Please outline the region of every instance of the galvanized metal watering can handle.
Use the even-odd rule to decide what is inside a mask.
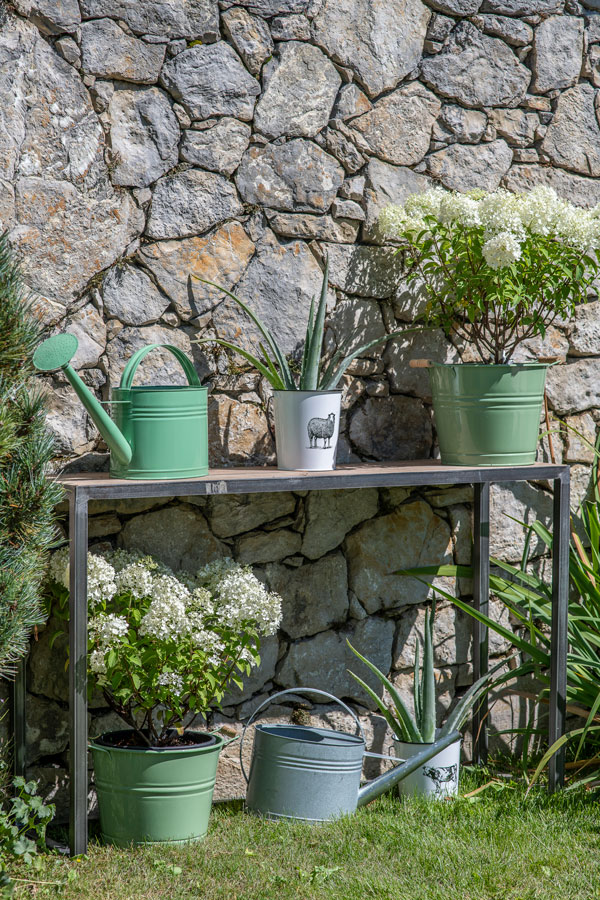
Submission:
[[[130,389],[138,366],[145,356],[151,351],[158,348],[162,348],[167,350],[173,354],[182,367],[186,376],[190,386],[201,387],[199,378],[195,369],[188,357],[180,349],[173,345],[157,343],[152,343],[136,351],[129,361],[122,374],[120,388],[126,390]]]
[[[306,688],[291,688],[275,693],[260,704],[250,717],[242,732],[240,744],[240,763],[242,772],[247,784],[249,781],[249,777],[245,770],[243,759],[243,747],[246,731],[256,718],[261,711],[275,699],[284,695],[309,693],[316,694],[334,701],[346,711],[354,720],[360,733],[362,739],[366,746],[366,739],[359,719],[355,713],[342,701],[334,695],[320,689]]]

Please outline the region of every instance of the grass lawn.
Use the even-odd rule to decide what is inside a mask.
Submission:
[[[325,898],[403,900],[600,900],[600,808],[589,794],[566,794],[548,797],[542,787],[526,799],[522,788],[514,784],[499,789],[488,788],[475,797],[443,802],[403,801],[389,794],[350,817],[322,826],[266,822],[245,814],[240,801],[215,805],[206,842],[178,847],[159,847],[116,850],[92,841],[87,857],[75,861],[53,855],[44,856],[37,871],[21,866],[13,866],[12,875],[39,883],[18,882],[14,897],[56,897],[107,900],[177,900],[188,897],[200,900],[273,900]],[[461,787],[472,790],[475,784],[467,777]]]

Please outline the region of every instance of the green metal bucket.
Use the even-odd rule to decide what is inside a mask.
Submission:
[[[208,470],[207,388],[203,387],[191,362],[179,348],[165,344],[151,344],[135,352],[124,370],[119,388],[113,390],[111,399],[114,421],[131,448],[131,460],[125,465],[115,453],[111,453],[111,476],[128,479],[175,479],[205,476]],[[146,354],[159,346],[175,355],[189,381],[187,386],[131,386],[137,367]]]
[[[91,742],[102,837],[108,843],[119,846],[157,842],[178,843],[202,839],[207,832],[219,755],[225,740],[219,735],[211,735],[211,742],[187,747],[158,749],[116,747],[111,745],[106,735]]]
[[[535,463],[541,411],[543,402],[547,364],[537,363],[506,365],[464,364],[446,365],[431,363],[429,370],[432,388],[433,404],[442,464],[461,466],[488,466],[531,465]]]

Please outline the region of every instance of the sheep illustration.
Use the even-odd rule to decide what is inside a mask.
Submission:
[[[324,418],[314,417],[309,420],[307,428],[310,444],[310,448],[319,449],[317,443],[319,438],[323,439],[323,445],[322,449],[326,449],[331,447],[331,438],[334,432],[335,422],[335,413],[329,413],[326,419]]]
[[[428,766],[423,766],[423,773],[435,783],[435,794],[439,796],[443,793],[443,785],[449,785],[450,787],[456,782],[458,773],[456,765],[442,767]]]

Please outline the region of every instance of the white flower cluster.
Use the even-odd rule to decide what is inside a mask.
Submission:
[[[243,567],[229,558],[209,564],[197,573],[197,581],[213,593],[216,603],[216,610],[221,621],[234,628],[240,625],[243,621],[251,620],[255,621],[260,632],[267,635],[274,634],[279,626],[281,619],[281,597],[277,594],[269,592],[253,573],[250,567]]]
[[[514,234],[508,231],[503,231],[488,239],[481,250],[487,263],[491,268],[496,270],[508,266],[517,261],[521,257],[522,251],[520,242]]]
[[[89,633],[94,646],[90,656],[90,667],[99,676],[106,674],[106,653],[127,635],[129,626],[125,616],[99,611],[98,606],[102,603],[109,604],[114,597],[130,595],[134,600],[147,600],[138,630],[139,635],[166,642],[188,639],[207,655],[207,665],[217,667],[229,651],[217,630],[225,626],[241,632],[250,624],[261,634],[275,634],[281,620],[281,598],[277,594],[269,592],[248,567],[243,567],[231,559],[219,559],[209,564],[194,575],[184,572],[175,573],[161,563],[135,552],[118,550],[97,554],[88,554],[88,604],[91,614]],[[51,558],[49,575],[52,580],[68,586],[68,551],[60,550]],[[255,659],[249,651],[243,654],[243,660],[253,664]]]
[[[139,599],[151,595],[153,590],[153,577],[152,573],[142,561],[130,562],[117,573],[116,578],[117,593],[129,593],[134,598]]]
[[[554,190],[546,186],[539,186],[528,192],[516,194],[501,189],[490,193],[475,191],[464,194],[446,191],[437,186],[423,193],[410,196],[402,206],[389,206],[382,211],[379,221],[380,229],[389,236],[410,236],[429,229],[425,216],[432,217],[443,225],[482,228],[484,237],[483,254],[490,268],[497,269],[510,265],[521,259],[523,242],[531,235],[551,236],[581,252],[590,252],[600,247],[600,205],[592,209],[580,208],[558,197]]]
[[[214,631],[208,630],[201,627],[193,629],[192,640],[195,645],[207,655],[207,664],[214,667],[219,666],[222,661],[223,655],[226,648],[224,643]]]
[[[69,589],[69,551],[68,547],[64,547],[53,553],[50,559],[48,573],[51,581]]]
[[[88,606],[92,608],[103,602],[109,602],[117,592],[117,586],[115,580],[115,570],[103,557],[97,554],[88,553],[87,564],[88,575],[87,580]]]
[[[103,552],[103,557],[110,563],[117,574],[121,572],[125,567],[140,560],[142,555],[139,552],[120,549],[108,550]]]
[[[87,557],[87,571],[88,601],[89,607],[93,608],[102,602],[110,601],[115,595],[117,588],[115,581],[115,569],[102,556],[88,552]],[[69,553],[68,548],[62,548],[51,556],[49,567],[49,574],[50,580],[68,589],[70,569],[69,564]]]
[[[190,597],[190,593],[187,587],[173,575],[164,575],[160,574],[153,579],[151,591],[151,600],[148,610],[140,622],[139,634],[152,636],[160,640],[176,640],[189,634],[191,626],[186,605]]]
[[[178,695],[180,695],[183,691],[184,685],[183,678],[180,674],[170,671],[161,673],[158,677],[157,682],[158,685],[168,687],[170,691]]]
[[[126,635],[129,629],[127,621],[123,616],[119,616],[115,614],[101,614],[90,619],[88,626],[90,635],[101,648],[107,649]]]
[[[106,674],[106,664],[105,660],[106,654],[114,645],[118,643],[127,635],[129,628],[126,618],[113,614],[100,614],[91,618],[88,624],[89,635],[96,645],[90,654],[89,663],[91,671],[98,676]]]

